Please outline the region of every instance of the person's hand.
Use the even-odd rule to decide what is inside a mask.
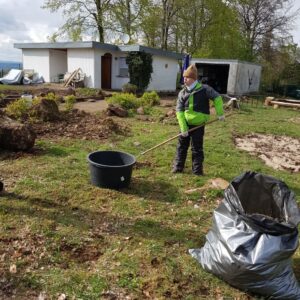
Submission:
[[[183,137],[188,137],[189,133],[187,130],[186,132],[182,132],[181,135]]]
[[[223,115],[219,116],[218,117],[219,121],[225,121],[225,116]]]

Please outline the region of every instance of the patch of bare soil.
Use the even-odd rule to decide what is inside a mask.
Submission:
[[[55,139],[64,137],[65,138],[70,138],[87,140],[98,139],[104,139],[109,137],[113,133],[121,135],[130,135],[130,129],[126,126],[122,124],[114,118],[103,117],[98,115],[88,113],[83,111],[74,110],[68,113],[62,114],[61,119],[54,122],[40,122],[32,124],[32,126],[38,137],[39,138]]]
[[[300,117],[293,117],[295,118],[291,118],[290,121],[297,124],[300,124]]]
[[[79,110],[91,113],[94,113],[104,111],[108,108],[108,105],[106,101],[104,100],[99,100],[97,101],[91,101],[77,102],[74,104],[74,108]]]
[[[249,152],[253,155],[257,156],[265,162],[269,166],[275,169],[282,170],[287,170],[293,172],[300,172],[300,141],[299,139],[286,136],[278,136],[258,134],[250,134],[245,136],[239,136],[235,137],[235,143],[238,148]]]

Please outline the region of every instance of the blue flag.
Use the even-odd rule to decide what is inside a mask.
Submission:
[[[190,56],[191,55],[187,54],[184,56],[183,63],[181,71],[180,83],[182,84],[184,83],[183,74],[185,70],[189,67],[190,60]]]

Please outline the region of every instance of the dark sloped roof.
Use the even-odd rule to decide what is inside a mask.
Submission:
[[[84,41],[80,42],[64,42],[42,43],[15,43],[13,47],[20,49],[57,49],[80,48],[92,48],[108,50],[115,51],[129,52],[134,51],[144,51],[153,55],[163,56],[170,57],[176,59],[182,59],[184,55],[176,52],[162,50],[144,46],[138,45],[120,45],[120,46],[109,44],[92,41]]]

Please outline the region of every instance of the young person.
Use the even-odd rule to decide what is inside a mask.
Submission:
[[[219,120],[224,121],[225,119],[223,108],[223,101],[221,96],[211,87],[205,84],[201,84],[198,80],[198,74],[196,66],[193,64],[186,69],[183,74],[184,80],[184,88],[179,92],[177,101],[176,114],[180,128],[181,134],[179,137],[176,154],[172,171],[174,173],[179,173],[183,172],[189,146],[191,142],[192,160],[192,170],[195,175],[203,175],[203,164],[204,158],[203,141],[205,130],[205,125],[189,133],[189,130],[202,124],[208,121],[210,116],[210,99],[214,102],[215,109]]]

